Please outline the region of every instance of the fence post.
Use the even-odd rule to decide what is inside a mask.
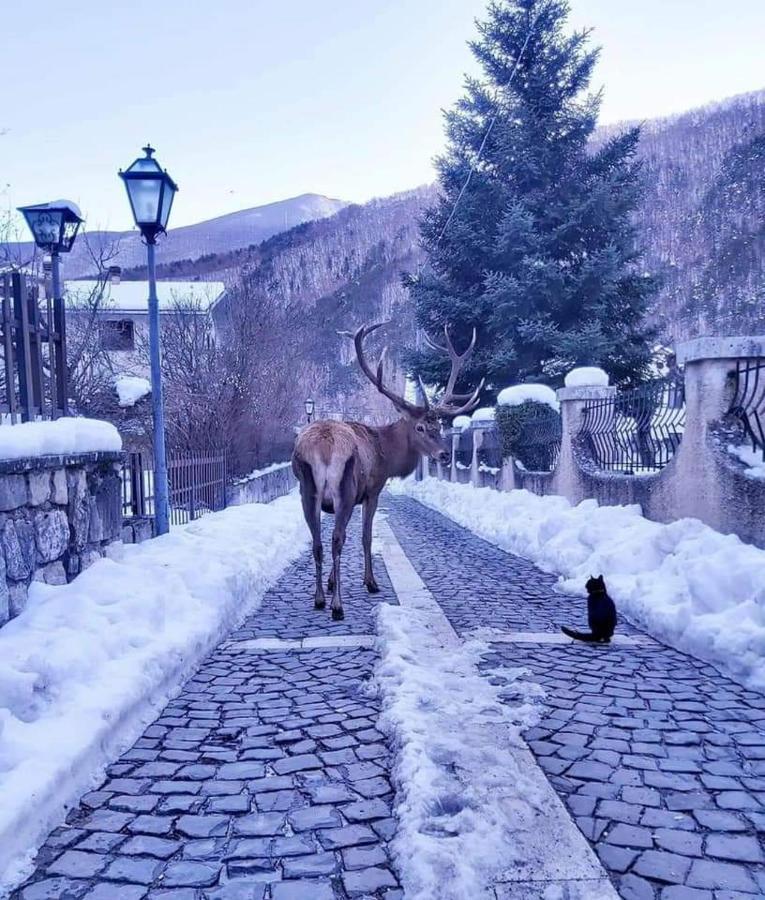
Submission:
[[[576,386],[557,389],[557,395],[560,405],[562,430],[560,456],[553,478],[553,488],[554,492],[565,497],[573,504],[577,504],[587,496],[582,480],[581,470],[574,456],[575,444],[583,423],[585,407],[588,401],[610,399],[616,392],[616,387],[596,386]]]

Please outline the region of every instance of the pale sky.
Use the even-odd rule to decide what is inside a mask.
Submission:
[[[486,6],[484,0],[221,0],[132,0],[123,3],[106,0],[37,0],[32,4],[16,1],[3,4],[2,91],[0,105],[0,202],[14,206],[64,197],[80,203],[89,227],[128,228],[132,223],[117,169],[129,165],[148,139],[157,149],[157,157],[180,185],[170,225],[180,225],[310,191],[358,202],[415,186],[433,179],[432,158],[443,146],[441,111],[459,96],[464,73],[473,66],[466,44]],[[591,26],[603,52],[594,83],[605,87],[603,122],[664,115],[765,86],[765,1],[752,0],[572,0],[572,27]]]

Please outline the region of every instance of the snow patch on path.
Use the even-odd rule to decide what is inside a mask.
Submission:
[[[296,496],[290,495],[269,504],[250,504],[212,513],[156,539],[137,545],[115,545],[113,556],[97,561],[71,584],[56,587],[33,582],[26,610],[0,630],[0,895],[28,872],[34,850],[82,793],[100,782],[105,765],[132,744],[203,658],[240,619],[257,608],[265,591],[306,545],[305,527]]]
[[[446,515],[483,538],[512,553],[530,559],[546,571],[561,574],[560,588],[583,597],[586,578],[604,573],[607,585],[618,606],[660,640],[721,666],[735,678],[756,689],[765,689],[765,551],[745,543],[733,535],[724,535],[694,519],[683,519],[667,525],[644,519],[638,506],[599,507],[595,500],[587,500],[574,507],[562,496],[540,496],[521,490],[507,492],[431,480],[392,482],[391,492],[405,494]]]
[[[391,846],[407,900],[458,900],[495,897],[492,886],[506,883],[554,884],[562,897],[573,882],[589,878],[607,900],[616,900],[604,871],[520,737],[520,728],[537,722],[540,686],[522,680],[523,669],[496,669],[482,677],[477,665],[488,645],[476,639],[463,644],[401,549],[389,526],[378,518],[376,529],[382,544],[383,558],[401,606],[381,604],[377,612],[380,654],[374,681],[384,707],[377,726],[389,735],[396,754],[393,776],[396,788],[397,833]]]

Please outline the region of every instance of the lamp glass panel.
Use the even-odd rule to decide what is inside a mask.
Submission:
[[[160,216],[160,223],[163,229],[166,229],[173,201],[175,190],[169,182],[169,180],[165,180],[164,187],[162,194],[162,206]]]
[[[62,221],[63,216],[60,212],[48,210],[41,210],[28,213],[28,220],[37,244],[43,246],[50,246],[58,244],[61,233]]]
[[[131,200],[134,214],[137,224],[150,224],[157,223],[158,219],[161,185],[161,180],[153,178],[137,179],[128,179],[127,186]]]

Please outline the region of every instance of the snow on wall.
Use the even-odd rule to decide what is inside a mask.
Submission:
[[[493,407],[483,407],[476,410],[472,415],[472,422],[494,422],[496,411]]]
[[[207,515],[164,536],[136,545],[118,545],[114,557],[99,560],[69,585],[55,586],[33,583],[27,608],[0,631],[0,894],[28,872],[34,849],[83,791],[99,782],[104,766],[131,744],[201,659],[236,622],[258,606],[265,590],[304,548],[307,534],[296,495],[267,505],[246,505]]]
[[[52,421],[32,422],[0,426],[0,459],[19,459],[31,457],[66,455],[100,451],[121,451],[123,441],[114,425],[106,421],[77,417],[65,417]]]
[[[765,552],[731,535],[723,535],[695,519],[683,519],[667,525],[644,519],[638,506],[600,506],[591,498],[573,508],[565,498],[553,495],[541,496],[522,490],[506,492],[432,480],[392,482],[391,490],[408,494],[506,550],[534,561],[544,570],[561,574],[560,588],[582,596],[586,579],[592,574],[602,573],[618,607],[658,638],[699,657],[717,663],[732,676],[758,690],[765,690]]]
[[[743,446],[729,445],[728,450],[729,454],[744,464],[746,468],[742,471],[746,477],[761,480],[765,480],[765,459],[762,452],[748,445]]]
[[[497,405],[504,406],[518,406],[528,401],[532,401],[544,404],[558,412],[560,407],[555,391],[547,385],[537,384],[519,384],[504,389],[498,393]]]
[[[597,367],[579,367],[572,370],[565,376],[564,383],[566,387],[585,386],[609,386],[609,377],[605,371]]]

